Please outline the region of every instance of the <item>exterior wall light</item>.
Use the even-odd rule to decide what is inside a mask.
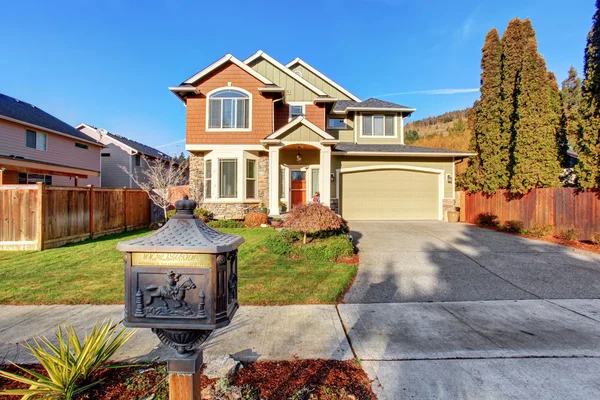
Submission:
[[[448,183],[452,183],[452,176],[451,174],[447,174],[447,181]]]

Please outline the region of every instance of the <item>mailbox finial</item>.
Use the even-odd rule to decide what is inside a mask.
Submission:
[[[184,195],[183,199],[175,202],[175,207],[177,211],[177,215],[194,215],[194,211],[197,206],[197,202],[193,200],[189,200],[189,199],[188,195]]]

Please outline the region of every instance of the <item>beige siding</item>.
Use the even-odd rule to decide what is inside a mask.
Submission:
[[[399,157],[371,157],[349,156],[341,156],[333,158],[332,165],[332,170],[356,167],[360,167],[378,165],[402,165],[444,170],[444,198],[453,198],[453,183],[447,183],[446,174],[452,174],[453,170],[453,162],[452,158]],[[335,193],[335,189],[331,193]]]
[[[281,140],[287,142],[320,142],[322,138],[317,134],[306,126],[304,125],[298,125],[292,129],[286,134],[280,137]]]
[[[292,71],[300,71],[303,78],[316,87],[329,95],[337,99],[342,100],[351,100],[348,96],[325,81],[301,65],[297,65],[292,67]]]
[[[347,129],[327,129],[325,130],[335,138],[341,142],[345,142],[352,143],[354,142],[354,119],[353,115],[345,116]],[[342,115],[330,115],[328,117],[334,118],[338,118],[345,117]]]
[[[275,66],[262,58],[260,58],[249,64],[253,69],[277,85],[286,89],[286,94],[285,96],[287,101],[313,101],[318,95],[299,82],[292,78]]]
[[[106,148],[102,150],[102,154],[110,154],[110,157],[101,157],[102,169],[102,187],[110,187],[115,188],[130,187],[130,181],[129,177],[120,167],[121,165],[129,169],[130,167],[130,160],[132,156],[114,144],[109,144]],[[131,160],[132,164],[135,160]]]

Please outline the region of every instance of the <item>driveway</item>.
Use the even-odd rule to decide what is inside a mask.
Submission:
[[[360,266],[356,280],[344,299],[344,303],[388,303],[411,302],[543,299],[588,299],[600,297],[600,255],[571,249],[566,247],[520,237],[464,224],[452,224],[438,221],[416,222],[355,222],[350,223],[351,233],[360,251]]]

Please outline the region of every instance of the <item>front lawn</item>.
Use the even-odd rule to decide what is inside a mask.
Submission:
[[[137,231],[119,234],[39,252],[0,252],[0,280],[4,289],[0,292],[0,304],[118,304],[123,302],[123,268],[122,253],[114,249],[118,242],[145,235],[149,231]],[[220,229],[224,232],[245,236],[246,242],[239,250],[239,303],[263,305],[331,303],[338,300],[356,273],[357,265],[322,261],[310,261],[273,254],[263,249],[262,244],[269,237],[276,234],[276,230],[263,228],[248,228],[244,229]]]

